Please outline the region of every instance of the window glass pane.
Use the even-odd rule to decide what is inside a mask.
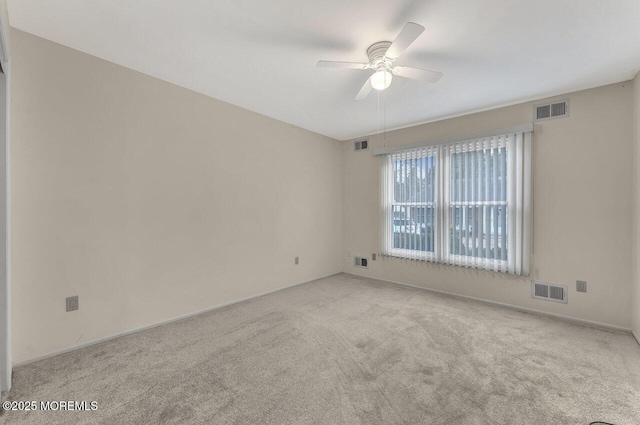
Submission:
[[[423,157],[408,159],[398,159],[394,161],[394,168],[393,172],[394,180],[394,191],[393,198],[396,203],[414,202],[434,202],[436,167],[435,156],[425,156]]]
[[[475,206],[451,206],[450,221],[451,225],[449,230],[450,246],[449,252],[454,255],[469,256],[488,259],[507,260],[508,245],[507,219],[507,205],[479,205]]]
[[[450,154],[450,162],[450,198],[451,202],[506,201],[507,193],[506,189],[507,169],[507,156],[505,147]]]
[[[392,209],[393,213],[393,221],[392,225],[393,233],[393,248],[402,249],[414,250],[426,252],[434,252],[435,240],[435,207],[431,206],[411,206],[393,205]]]

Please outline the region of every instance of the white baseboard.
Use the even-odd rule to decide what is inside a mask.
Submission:
[[[640,337],[633,329],[631,332],[634,337],[640,346]]]
[[[427,291],[461,299],[474,301],[518,311],[536,315],[552,317],[564,321],[585,326],[611,331],[626,333],[633,333],[631,329],[590,320],[576,318],[572,317],[530,308],[518,306],[510,304],[464,295],[454,293],[396,281],[385,280],[352,273],[344,272],[344,273],[359,277],[402,286],[425,290]],[[638,341],[640,344],[640,339],[634,335]]]
[[[22,360],[13,364],[14,368],[69,352],[77,350],[118,338],[167,324],[185,319],[215,310],[257,298],[278,292],[338,274],[339,272],[318,277],[313,279],[296,283],[290,285],[236,300],[203,309],[144,326],[121,332],[104,337],[96,339],[80,344],[50,352],[46,354]]]

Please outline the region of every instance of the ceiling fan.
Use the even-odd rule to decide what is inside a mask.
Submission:
[[[371,69],[375,71],[367,80],[355,98],[357,100],[365,99],[373,88],[377,90],[383,90],[389,87],[394,75],[406,78],[434,83],[440,79],[443,74],[439,72],[404,66],[393,66],[393,64],[404,51],[421,35],[425,28],[413,22],[408,22],[393,42],[381,41],[373,44],[366,50],[370,63],[363,63],[332,61],[319,61],[316,67],[329,68],[338,68],[364,70]]]

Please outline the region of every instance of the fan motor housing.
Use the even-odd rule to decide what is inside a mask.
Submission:
[[[367,49],[367,53],[369,60],[370,64],[375,68],[377,64],[385,61],[385,54],[389,47],[391,46],[392,42],[386,41],[382,41],[373,44]]]

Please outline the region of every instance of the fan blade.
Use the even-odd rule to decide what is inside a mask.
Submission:
[[[371,65],[364,63],[344,62],[336,61],[317,61],[317,67],[324,68],[333,68],[354,69],[358,69],[362,70],[369,69]]]
[[[393,74],[401,77],[434,83],[438,81],[443,75],[442,73],[433,71],[410,67],[402,66],[398,66],[393,69]]]
[[[395,60],[421,35],[425,28],[415,23],[408,22],[393,42],[384,55],[390,59]]]
[[[362,100],[366,98],[368,96],[372,89],[371,81],[371,77],[369,77],[364,84],[355,98],[355,100]]]

